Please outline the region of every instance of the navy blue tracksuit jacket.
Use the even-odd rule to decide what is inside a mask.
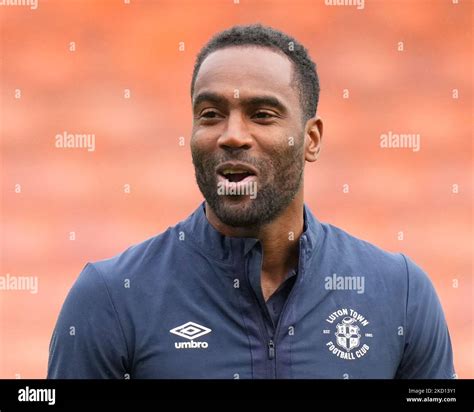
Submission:
[[[454,378],[452,350],[447,326],[439,300],[427,275],[405,255],[384,251],[331,225],[320,223],[305,206],[305,230],[299,241],[300,251],[298,267],[271,298],[265,303],[260,286],[262,247],[257,239],[224,237],[208,223],[203,203],[191,216],[163,233],[129,249],[114,258],[87,264],[67,296],[52,336],[48,369],[48,378],[220,378],[224,379],[277,378]]]

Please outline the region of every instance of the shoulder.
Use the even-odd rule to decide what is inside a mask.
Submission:
[[[327,223],[323,223],[322,225],[326,235],[327,246],[332,250],[350,262],[360,265],[371,266],[375,268],[380,268],[398,273],[406,273],[407,269],[406,260],[403,254],[396,252],[387,251],[376,245],[365,240],[359,238],[349,233],[342,229]]]
[[[177,232],[175,227],[170,227],[165,231],[130,247],[112,257],[88,263],[84,270],[95,271],[100,278],[107,284],[112,284],[131,277],[135,278],[139,274],[145,274],[154,269],[159,271],[160,265],[169,260],[170,255],[176,246],[179,234]]]
[[[325,244],[323,248],[325,253],[329,253],[335,261],[347,271],[352,272],[358,272],[358,274],[363,275],[380,286],[384,285],[389,288],[395,287],[403,293],[408,295],[409,289],[418,288],[428,289],[432,287],[431,280],[423,269],[413,261],[410,257],[403,253],[385,250],[374,244],[352,235],[344,230],[330,224],[325,223],[321,224],[325,233]]]
[[[145,269],[153,260],[162,258],[167,254],[175,239],[175,228],[171,227],[165,231],[144,241],[129,247],[120,253],[110,258],[97,261],[92,263],[96,270],[107,277],[113,276],[119,273],[132,272]]]

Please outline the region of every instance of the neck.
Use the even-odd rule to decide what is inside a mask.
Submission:
[[[272,284],[275,288],[279,286],[285,278],[286,274],[298,265],[299,249],[299,239],[303,231],[304,223],[303,202],[303,190],[301,189],[287,208],[276,218],[267,224],[256,227],[232,227],[227,225],[221,221],[206,202],[206,215],[210,223],[214,228],[225,236],[236,237],[250,237],[259,239],[262,245],[263,251],[262,276],[262,284],[267,283]],[[270,285],[269,289],[273,289]]]

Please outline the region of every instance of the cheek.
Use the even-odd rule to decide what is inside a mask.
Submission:
[[[299,150],[298,148],[302,143],[301,131],[287,130],[279,130],[265,134],[261,133],[258,141],[262,152],[272,157],[274,156],[279,157],[288,155]]]
[[[218,138],[218,134],[214,131],[213,131],[208,128],[196,128],[198,129],[193,129],[191,139],[191,149],[203,150],[213,150],[217,143]]]

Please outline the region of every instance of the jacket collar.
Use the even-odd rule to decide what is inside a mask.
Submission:
[[[205,203],[203,202],[195,211],[192,215],[178,225],[178,230],[183,230],[196,246],[206,255],[211,258],[231,264],[236,259],[242,259],[260,240],[253,238],[241,238],[224,236],[213,227],[209,222],[205,213]],[[304,205],[304,231],[300,240],[300,254],[304,252],[305,258],[311,257],[312,253],[318,250],[323,240],[325,233],[321,224],[306,205]]]

